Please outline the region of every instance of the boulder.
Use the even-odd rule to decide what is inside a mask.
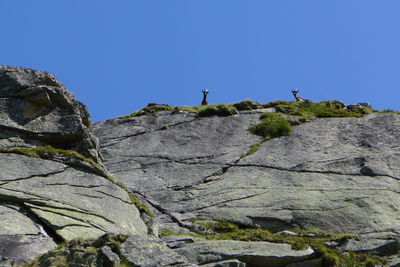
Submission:
[[[66,149],[73,149],[86,156],[91,158],[97,162],[101,162],[98,152],[98,140],[89,129],[90,125],[90,116],[85,106],[76,100],[72,93],[67,90],[54,76],[49,73],[25,68],[6,66],[0,66],[0,129],[7,131],[9,132],[5,135],[12,136],[16,139],[6,143],[4,140],[1,145],[13,146],[17,140],[21,144],[47,144]]]
[[[353,239],[349,239],[344,242],[340,247],[340,248],[345,251],[364,252],[384,256],[397,255],[400,251],[400,243],[398,239],[358,239],[360,240]]]
[[[129,236],[126,241],[121,244],[120,249],[120,253],[128,263],[133,266],[143,267],[152,266],[174,266],[188,264],[187,259],[174,251],[170,249],[159,239],[153,236]]]
[[[113,252],[111,248],[107,246],[103,246],[100,250],[101,250],[103,261],[103,265],[106,267],[112,267],[118,265],[122,264],[121,263],[119,256],[115,253]]]
[[[49,73],[16,67],[0,66],[0,251],[1,263],[20,264],[48,251],[63,241],[79,238],[95,238],[108,232],[141,235],[147,234],[147,227],[141,219],[138,210],[134,205],[126,190],[117,185],[102,164],[97,148],[99,142],[90,129],[90,118],[85,106],[76,101],[72,94]]]

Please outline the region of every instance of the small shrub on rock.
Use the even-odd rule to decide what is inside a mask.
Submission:
[[[245,110],[249,110],[256,109],[261,107],[261,104],[255,101],[248,99],[243,101],[235,103],[233,105],[236,109],[240,111]]]
[[[373,110],[371,106],[367,104],[352,104],[347,106],[347,110],[361,114],[369,114],[373,112]]]
[[[133,117],[141,116],[144,115],[153,114],[157,112],[164,111],[174,111],[174,107],[164,104],[156,104],[150,103],[152,104],[149,104],[145,107],[138,111],[136,111],[128,115],[119,117],[119,119],[127,119]]]
[[[208,106],[199,110],[198,115],[199,117],[218,116],[229,116],[233,115],[238,114],[238,112],[236,108],[230,105],[220,104],[218,105],[216,105]]]
[[[288,120],[280,114],[274,113],[264,113],[260,118],[261,122],[257,124],[250,127],[249,130],[252,133],[261,136],[265,138],[272,138],[282,136],[289,135],[292,129],[290,124]]]
[[[345,107],[344,104],[339,101],[333,100],[317,102],[305,102],[283,101],[277,101],[265,104],[266,105],[275,108],[277,112],[286,113],[284,114],[302,116],[304,119],[309,120],[318,117],[361,117],[369,112],[367,107],[361,109],[351,108]]]

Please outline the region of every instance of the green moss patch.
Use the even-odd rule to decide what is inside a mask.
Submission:
[[[267,139],[282,136],[289,135],[292,129],[290,123],[287,118],[286,118],[280,114],[276,113],[265,113],[260,117],[261,121],[257,124],[250,127],[249,130],[252,133],[263,137]]]
[[[320,229],[296,230],[293,231],[296,235],[274,234],[266,230],[259,228],[254,228],[243,226],[230,222],[217,221],[197,220],[193,220],[193,224],[200,226],[204,231],[195,234],[196,237],[202,237],[211,240],[229,240],[252,241],[263,241],[275,243],[286,243],[291,245],[293,249],[299,250],[304,249],[310,246],[316,251],[318,257],[322,258],[323,262],[323,266],[331,267],[335,266],[340,267],[350,267],[375,266],[366,264],[384,264],[384,262],[380,257],[366,253],[343,252],[338,248],[325,246],[325,243],[336,242],[346,238],[351,238],[355,236],[351,234],[337,234],[324,231]],[[166,235],[189,235],[186,233],[175,233],[169,230],[164,230],[159,233]]]
[[[69,159],[76,159],[88,163],[94,167],[101,168],[99,164],[77,152],[73,150],[68,150],[58,149],[48,145],[49,146],[39,146],[30,148],[26,147],[4,147],[0,148],[0,152],[13,153],[19,154],[31,157],[41,158],[48,159],[52,156],[60,156]]]
[[[217,105],[210,105],[203,108],[199,110],[197,114],[199,117],[218,116],[229,116],[233,115],[238,114],[238,112],[236,108],[231,105],[221,104]]]
[[[122,261],[120,266],[128,266],[121,255],[119,247],[127,238],[127,236],[118,234],[107,234],[95,240],[91,239],[77,239],[62,243],[57,248],[46,253],[40,256],[31,262],[24,265],[26,267],[53,266],[109,266],[109,263],[101,251],[101,247],[106,246],[110,247],[112,251],[117,254]]]
[[[141,213],[144,213],[153,218],[154,216],[148,206],[138,199],[134,194],[130,193],[128,193],[129,196],[132,202],[138,209]]]
[[[276,101],[265,104],[264,106],[269,107],[274,107],[276,111],[290,115],[294,115],[301,116],[307,120],[309,120],[318,117],[318,118],[327,117],[361,117],[366,114],[372,113],[373,110],[367,106],[356,105],[346,108],[341,102],[337,101],[329,100],[331,101],[313,102],[305,102],[283,101]]]
[[[257,143],[253,144],[246,153],[241,156],[241,158],[244,158],[248,156],[253,154],[258,151],[258,150],[261,145],[260,141],[259,143],[258,141]]]
[[[125,119],[133,117],[151,114],[162,111],[173,111],[174,109],[175,108],[169,105],[159,104],[149,104],[149,105],[138,111],[132,113],[128,115],[119,117],[121,119]]]
[[[386,110],[375,110],[372,112],[377,113],[387,113],[396,114],[400,114],[400,111],[397,111],[389,109],[384,109]]]
[[[259,103],[255,101],[248,99],[246,99],[246,100],[232,104],[237,110],[241,111],[246,110],[250,110],[255,109],[262,108],[262,105]]]

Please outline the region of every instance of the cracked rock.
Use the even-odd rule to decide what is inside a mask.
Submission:
[[[146,115],[125,120],[117,119],[95,124],[94,129],[99,138],[105,164],[113,174],[131,188],[158,205],[159,210],[172,216],[181,226],[190,227],[190,218],[197,218],[230,221],[245,225],[258,226],[275,232],[294,229],[315,227],[334,232],[356,232],[360,233],[400,231],[399,207],[400,197],[400,156],[397,145],[400,135],[400,115],[385,113],[370,114],[360,118],[328,118],[318,119],[295,126],[289,136],[274,138],[265,142],[248,131],[249,126],[259,122],[259,114],[244,114],[228,117],[208,117],[188,121],[161,131],[154,131],[153,121],[161,121],[164,125],[182,118],[182,114],[161,113],[156,115]],[[139,124],[142,134],[123,139],[115,144],[108,141],[127,135],[118,133],[134,132]],[[242,157],[255,142],[262,142],[257,152]]]

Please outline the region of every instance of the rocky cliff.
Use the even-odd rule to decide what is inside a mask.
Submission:
[[[345,106],[336,100],[321,104],[305,103],[301,104],[281,101],[262,105],[251,100],[229,106],[189,107],[150,106],[129,116],[109,120],[91,125],[88,111],[67,89],[50,74],[23,68],[3,66],[0,70],[0,256],[5,266],[27,262],[46,252],[50,252],[32,262],[31,266],[55,266],[75,262],[76,266],[112,266],[120,264],[134,266],[374,266],[382,265],[399,266],[400,204],[400,115],[395,112],[374,112],[362,105]],[[265,113],[277,114],[292,126],[290,133],[259,136],[248,130],[260,123],[260,116]],[[312,117],[311,107],[319,110]],[[57,247],[62,241],[71,241]]]

